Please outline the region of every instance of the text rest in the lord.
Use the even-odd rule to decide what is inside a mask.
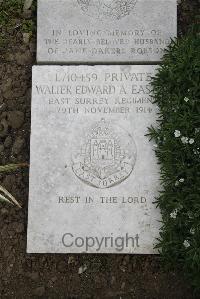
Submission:
[[[90,204],[97,202],[101,203],[102,204],[146,204],[147,202],[147,198],[144,196],[138,196],[134,195],[128,196],[100,196],[99,198],[95,198],[91,196],[87,196],[83,197],[79,195],[75,195],[71,196],[59,196],[57,202],[60,204],[77,204],[81,203]]]

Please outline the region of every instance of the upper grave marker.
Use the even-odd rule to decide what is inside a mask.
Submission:
[[[163,50],[169,43],[171,38],[175,37],[177,32],[177,0],[125,0],[121,1],[117,0],[38,0],[38,18],[37,61],[40,63],[99,63],[148,62],[159,62],[163,54]]]
[[[150,88],[150,77],[155,74],[156,66],[147,65],[143,66],[134,65],[96,66],[33,66],[33,75],[31,129],[31,153],[28,230],[28,252],[43,253],[64,253],[68,252],[79,253],[86,251],[90,253],[137,253],[146,254],[157,253],[153,246],[159,231],[160,211],[153,202],[158,194],[159,184],[159,169],[153,149],[153,145],[145,135],[148,131],[147,128],[156,123],[156,115],[157,107],[153,104],[149,94]]]

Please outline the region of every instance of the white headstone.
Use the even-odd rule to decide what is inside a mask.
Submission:
[[[152,144],[145,135],[148,127],[156,122],[156,108],[149,95],[150,85],[150,77],[154,74],[156,66],[141,66],[33,66],[32,109],[30,184],[27,251],[38,253],[79,253],[83,252],[94,253],[132,253],[151,254],[157,252],[152,248],[158,236],[160,213],[153,202],[158,192],[159,186],[159,171]]]
[[[170,38],[175,38],[177,31],[177,0],[127,0],[123,1],[113,0],[38,0],[38,32],[37,61],[40,63],[81,63],[89,62],[94,63],[102,62],[100,63],[138,62],[155,62],[160,61],[164,49],[170,42]]]

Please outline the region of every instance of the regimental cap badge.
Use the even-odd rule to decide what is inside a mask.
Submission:
[[[77,0],[80,7],[83,12],[92,17],[100,19],[104,19],[117,20],[121,19],[126,16],[129,15],[134,8],[136,4],[137,0]]]
[[[100,121],[94,124],[86,135],[78,151],[73,156],[73,164],[72,168],[77,177],[86,183],[94,187],[101,188],[107,188],[118,184],[125,180],[132,172],[136,159],[136,147],[134,142],[132,136],[123,129],[116,125],[113,125],[103,119]]]

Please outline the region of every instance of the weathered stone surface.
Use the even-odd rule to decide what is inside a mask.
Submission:
[[[163,50],[169,43],[171,38],[176,37],[177,27],[177,5],[176,0],[128,0],[124,1],[106,0],[92,0],[88,1],[80,0],[38,0],[38,37],[37,60],[41,63],[54,63],[58,62],[65,63],[81,63],[89,62],[93,63],[98,62],[102,63],[107,62],[141,62],[160,61],[163,54]]]
[[[31,136],[30,195],[29,201],[28,236],[28,252],[68,252],[75,253],[87,251],[93,253],[155,253],[153,246],[158,235],[160,212],[153,203],[159,187],[158,167],[152,145],[145,135],[149,126],[155,123],[156,108],[152,103],[149,95],[150,85],[150,77],[154,74],[156,66],[37,66],[33,67],[32,121]]]

